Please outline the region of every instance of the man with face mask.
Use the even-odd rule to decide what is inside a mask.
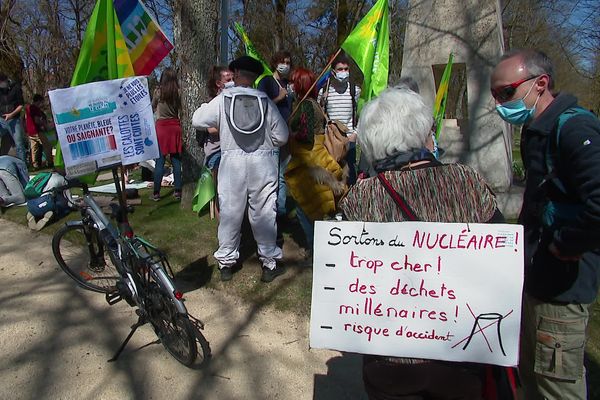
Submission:
[[[356,180],[356,147],[357,103],[361,92],[360,87],[354,84],[350,78],[350,62],[345,54],[341,53],[332,61],[332,65],[331,77],[319,92],[318,97],[318,101],[323,107],[330,120],[337,120],[343,123],[348,129],[348,137],[350,144],[346,159],[349,169],[348,184],[353,185]]]
[[[220,217],[218,231],[219,247],[214,256],[218,262],[222,280],[226,281],[232,279],[232,269],[238,260],[241,234],[241,225],[246,210],[258,248],[258,255],[263,267],[261,278],[262,282],[269,282],[286,271],[275,262],[282,258],[282,250],[276,244],[276,207],[278,172],[279,148],[287,142],[288,136],[287,125],[271,100],[262,92],[251,88],[254,81],[263,71],[262,64],[249,56],[243,56],[231,62],[228,68],[234,72],[235,87],[223,91],[208,103],[204,104],[193,113],[192,122],[193,127],[203,129],[212,127],[217,128],[220,136],[221,156],[218,185],[218,196],[220,208]]]
[[[258,84],[257,89],[264,92],[276,105],[283,118],[287,121],[291,113],[292,97],[289,78],[291,70],[291,53],[287,51],[278,51],[273,56],[271,60],[270,66],[273,72],[273,76],[265,76]]]
[[[273,76],[265,76],[258,84],[257,89],[265,93],[276,105],[283,119],[287,122],[291,114],[292,108],[293,94],[291,88],[291,83],[289,79],[291,75],[291,53],[287,51],[278,51],[273,55],[270,66],[273,72]],[[289,149],[284,145],[280,150],[279,172],[278,185],[277,208],[278,232],[277,242],[280,247],[283,245],[283,238],[282,234],[283,226],[287,216],[286,202],[287,194],[287,186],[285,181],[284,174],[287,168],[290,158]]]
[[[552,63],[544,53],[532,50],[521,50],[504,55],[494,70],[491,79],[491,88],[498,114],[512,125],[522,125],[521,152],[526,170],[527,181],[519,222],[524,225],[525,265],[525,285],[523,307],[520,363],[519,369],[527,399],[587,399],[585,371],[583,364],[587,322],[589,318],[588,307],[595,302],[600,275],[600,123],[594,115],[578,106],[576,97],[563,93],[553,94],[554,70]]]

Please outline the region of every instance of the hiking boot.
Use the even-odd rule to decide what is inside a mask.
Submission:
[[[182,194],[181,190],[175,190],[173,196],[176,200],[181,200],[182,196]]]
[[[221,281],[226,282],[224,281],[229,281],[232,279],[233,275],[232,268],[228,267],[224,267],[220,269],[220,277]]]
[[[273,281],[276,277],[285,273],[286,271],[284,267],[280,265],[278,265],[273,269],[269,269],[265,267],[262,268],[262,270],[261,281],[264,282],[268,283]]]
[[[155,202],[161,201],[160,200],[160,194],[158,193],[154,193],[148,198],[151,200]]]

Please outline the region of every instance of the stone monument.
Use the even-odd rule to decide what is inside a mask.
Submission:
[[[450,53],[454,54],[454,61],[448,102],[439,145],[446,151],[442,158],[443,162],[460,162],[470,165],[482,174],[492,188],[498,192],[508,192],[512,182],[512,141],[510,127],[500,119],[495,110],[495,103],[491,95],[489,85],[492,70],[503,51],[503,43],[499,1],[493,0],[410,0],[401,75],[413,77],[419,84],[420,92],[428,104],[432,106],[435,100],[436,88]]]

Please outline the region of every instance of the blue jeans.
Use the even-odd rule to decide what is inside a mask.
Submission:
[[[286,154],[282,154],[283,152],[280,152],[279,165],[278,185],[277,200],[277,216],[283,216],[287,215],[286,203],[287,195],[287,188],[284,175],[291,157],[287,151]]]
[[[7,134],[11,137],[13,141],[16,148],[16,152],[17,158],[27,162],[27,154],[25,137],[21,122],[19,117],[7,121],[0,117],[0,139]]]
[[[314,221],[311,221],[308,217],[304,212],[301,207],[297,206],[296,209],[296,213],[298,221],[305,235],[308,250],[313,250],[314,240]]]
[[[349,168],[348,185],[350,186],[355,184],[357,179],[356,164],[356,143],[350,143],[348,151],[346,157],[347,164]]]
[[[221,158],[221,151],[218,151],[214,153],[205,158],[205,163],[206,167],[212,171],[213,171],[219,167]]]
[[[181,191],[182,187],[182,177],[181,154],[173,153],[169,155],[173,167],[174,181],[174,186],[176,191]],[[155,159],[154,182],[154,194],[160,193],[161,183],[164,173],[165,155],[161,155],[159,158]]]

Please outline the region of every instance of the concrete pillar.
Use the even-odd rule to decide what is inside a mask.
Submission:
[[[466,63],[468,110],[468,120],[445,120],[439,146],[447,150],[442,162],[460,162],[470,165],[481,173],[493,189],[500,192],[507,191],[512,183],[512,141],[509,126],[502,121],[495,112],[495,104],[489,90],[490,73],[502,53],[503,45],[499,1],[493,0],[410,0],[401,75],[413,77],[419,84],[421,93],[428,104],[433,106],[436,91],[432,65],[447,63],[450,51],[454,54],[454,64]]]

